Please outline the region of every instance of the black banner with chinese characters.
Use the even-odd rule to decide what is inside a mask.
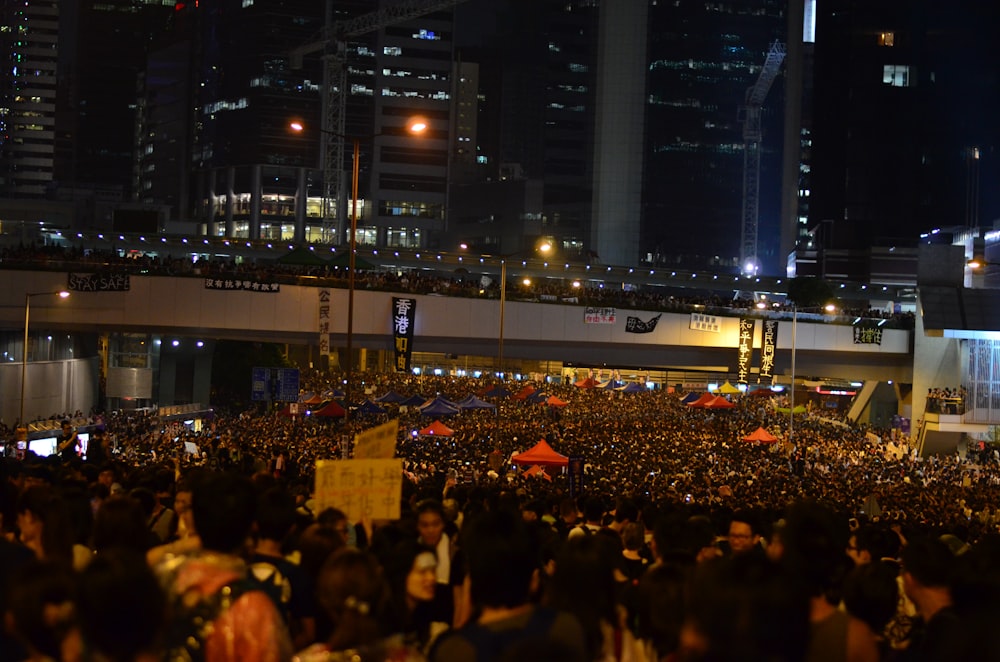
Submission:
[[[392,297],[392,318],[394,349],[394,367],[397,372],[404,371],[408,373],[411,369],[412,342],[414,333],[416,299]]]
[[[753,337],[755,326],[755,320],[748,318],[740,318],[739,323],[739,334],[738,355],[737,378],[738,383],[747,385],[750,372],[753,346]]]
[[[854,340],[854,344],[872,344],[881,345],[882,337],[882,328],[878,326],[864,326],[860,325],[853,327]]]
[[[778,328],[778,320],[764,320],[761,344],[761,351],[760,366],[758,378],[758,384],[765,383],[773,386],[774,380],[774,364],[777,344]]]
[[[130,276],[126,273],[106,273],[68,273],[67,289],[71,291],[92,292],[130,291]]]
[[[583,479],[585,463],[583,456],[570,456],[568,459],[569,491],[571,497],[576,497],[581,495],[583,491]]]
[[[320,356],[329,356],[330,352],[331,310],[331,295],[329,289],[322,288],[318,290],[318,337]]]
[[[280,284],[271,282],[262,282],[256,279],[249,279],[223,278],[205,278],[204,283],[205,289],[236,291],[250,291],[257,292],[276,293],[280,291]]]
[[[647,321],[643,321],[639,318],[631,316],[628,316],[625,330],[630,333],[650,333],[654,331],[657,323],[663,314],[654,317]]]

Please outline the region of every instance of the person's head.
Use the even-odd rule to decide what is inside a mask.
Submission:
[[[344,539],[336,530],[324,525],[314,523],[307,526],[298,537],[296,544],[301,555],[300,566],[310,579],[315,581],[325,560],[335,552],[345,546]]]
[[[418,503],[415,510],[417,517],[417,525],[420,541],[425,544],[434,547],[441,541],[445,526],[444,510],[440,502],[434,499],[427,499]]]
[[[902,549],[901,558],[903,585],[907,595],[919,606],[919,595],[929,590],[941,592],[950,590],[957,564],[953,555],[945,543],[936,538],[917,538],[909,541]]]
[[[623,527],[621,535],[624,549],[631,551],[636,551],[640,550],[644,542],[644,528],[641,524],[632,522],[627,524]]]
[[[6,628],[33,654],[32,660],[43,656],[52,659],[60,659],[60,643],[71,624],[74,612],[73,599],[73,577],[69,567],[45,562],[32,562],[14,575],[8,593],[6,616]]]
[[[192,494],[192,508],[195,527],[200,537],[202,545],[206,550],[228,553],[232,553],[240,548],[250,533],[253,522],[256,497],[252,484],[249,479],[236,474],[225,472],[206,472],[195,481]]]
[[[653,567],[643,575],[639,582],[637,601],[636,635],[642,639],[652,643],[660,659],[666,658],[677,650],[685,612],[685,593],[690,569],[672,564],[660,564]]]
[[[758,525],[755,517],[749,511],[738,511],[731,516],[728,532],[728,539],[733,555],[737,555],[749,552],[759,544],[760,536]]]
[[[395,545],[383,564],[393,597],[402,598],[408,612],[412,612],[418,604],[429,602],[434,599],[437,586],[436,575],[437,559],[434,549],[410,539],[404,539]]]
[[[329,527],[338,533],[346,544],[350,542],[351,534],[351,524],[344,512],[338,509],[328,507],[321,511],[317,516],[316,523],[322,526]]]
[[[49,486],[34,486],[26,489],[19,497],[16,508],[18,528],[21,534],[21,540],[37,553],[41,551],[41,559],[49,562],[65,564],[69,568],[72,564],[72,552],[74,532],[65,502]]]
[[[875,634],[881,634],[888,623],[895,614],[897,609],[899,594],[897,578],[897,571],[894,567],[879,561],[857,565],[849,574],[845,583],[843,595],[844,603],[849,613],[868,625]]]
[[[61,430],[64,436],[72,432],[72,425],[70,420],[66,419],[61,422]]]
[[[261,539],[280,542],[284,540],[294,525],[296,518],[295,500],[293,496],[285,490],[280,488],[270,488],[258,497],[255,519],[257,534]]]
[[[773,662],[790,662],[805,658],[809,632],[809,602],[806,593],[798,589],[798,583],[764,555],[741,554],[727,558],[720,558],[696,566],[695,575],[688,594],[689,598],[680,637],[680,646],[691,652],[693,659],[742,661],[769,660]]]
[[[538,568],[539,548],[536,537],[518,514],[507,511],[487,511],[477,516],[463,528],[463,540],[467,556],[472,601],[476,606],[514,608],[527,603]]]
[[[634,500],[627,498],[620,498],[616,506],[614,521],[620,524],[626,522],[639,522],[639,510]]]
[[[153,653],[166,615],[166,600],[160,585],[143,556],[120,549],[101,552],[93,558],[77,578],[77,615],[83,639],[88,649],[100,653],[103,659],[118,662],[134,661],[140,653]]]
[[[145,517],[142,508],[136,500],[129,497],[117,496],[103,500],[96,514],[92,536],[92,546],[95,551],[102,554],[111,549],[126,549],[138,553],[144,553],[148,548],[150,539]]]
[[[616,583],[614,573],[617,540],[598,533],[593,535],[579,536],[568,541],[557,555],[555,569],[550,586],[549,603],[556,608],[574,614],[585,630],[587,650],[592,654],[592,659],[596,659],[600,648],[602,622],[615,624],[615,613]]]
[[[327,559],[320,572],[317,584],[317,597],[320,604],[330,617],[334,630],[328,643],[333,650],[340,650],[357,647],[376,642],[384,634],[379,624],[384,623],[388,597],[388,590],[380,567],[374,556],[369,553],[351,548],[342,548]]]

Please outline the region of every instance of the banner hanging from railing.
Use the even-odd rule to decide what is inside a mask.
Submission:
[[[416,300],[409,298],[402,298],[392,297],[392,319],[394,346],[394,365],[397,372],[404,371],[408,373],[411,369],[412,342],[414,331]]]
[[[318,318],[319,348],[321,356],[328,356],[330,352],[330,323],[331,319],[330,300],[330,289],[320,289],[318,296]]]
[[[761,351],[760,366],[758,378],[758,384],[763,384],[774,385],[774,364],[776,351],[778,331],[778,320],[764,320],[761,342]]]
[[[755,326],[755,320],[750,318],[740,318],[739,325],[737,380],[740,384],[747,384],[750,372],[753,344],[753,337]]]

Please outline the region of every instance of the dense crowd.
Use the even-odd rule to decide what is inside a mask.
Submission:
[[[28,245],[0,248],[0,268],[66,269],[69,265],[75,269],[108,270],[148,275],[254,279],[263,282],[272,282],[347,287],[347,270],[331,264],[323,265],[283,264],[274,260],[237,260],[213,256],[193,262],[187,254],[179,257],[154,253],[122,256],[116,251],[73,247]],[[755,299],[697,289],[648,287],[638,285],[626,287],[607,287],[585,283],[574,284],[561,278],[538,280],[529,286],[513,283],[505,294],[509,300],[518,300],[559,302],[563,304],[688,313],[763,315],[774,313],[790,314],[794,307],[783,302],[768,301],[768,313],[758,311]],[[466,273],[446,275],[416,270],[391,271],[359,268],[354,287],[363,289],[449,296],[500,298],[499,284],[496,280]],[[838,312],[838,316],[850,321],[858,317],[881,320],[892,327],[913,328],[913,313],[846,304]]]
[[[557,407],[510,395],[491,399],[497,409],[466,411],[445,421],[455,434],[445,438],[417,434],[431,420],[414,407],[329,421],[262,411],[218,412],[196,429],[143,412],[114,412],[97,419],[84,461],[76,452],[73,426],[66,422],[53,457],[3,458],[0,500],[0,605],[7,615],[0,660],[497,660],[668,660],[999,659],[997,635],[988,625],[998,612],[1000,458],[991,449],[924,459],[884,433],[807,413],[791,419],[781,395],[738,396],[732,410],[699,410],[664,390],[631,393],[539,383],[533,386],[568,403]],[[353,522],[334,507],[315,513],[313,474],[316,460],[351,456],[353,434],[398,418],[397,453],[404,467],[399,520]],[[350,390],[374,399],[387,392],[459,400],[473,392],[487,398],[483,382],[467,378],[364,374]],[[584,458],[582,488],[570,494],[570,479],[557,468],[527,470],[508,460],[543,439],[560,454]],[[321,393],[334,385],[316,373],[305,377],[309,388]],[[768,445],[744,440],[760,426],[777,438]]]

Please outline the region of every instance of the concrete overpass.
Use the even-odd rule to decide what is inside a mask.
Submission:
[[[203,277],[131,276],[127,291],[76,291],[67,300],[33,298],[30,327],[70,333],[145,333],[182,338],[250,340],[316,346],[318,342],[320,287],[281,284],[278,292],[220,290],[208,287]],[[662,312],[617,309],[615,323],[585,323],[582,305],[508,300],[505,308],[504,361],[544,361],[731,373],[736,369],[740,312],[716,317],[707,330],[693,329],[691,312],[664,312],[652,333],[638,334],[625,331],[626,317],[632,315],[646,321]],[[794,339],[797,376],[825,379],[913,382],[913,331],[885,327],[880,344],[855,344],[851,325],[823,323],[800,314]],[[499,319],[499,300],[395,293],[417,299],[413,352],[485,357],[496,357]],[[18,337],[23,328],[25,293],[66,290],[69,273],[5,270],[0,271],[0,328],[7,338]],[[358,290],[355,299],[353,346],[369,350],[391,350],[391,292]],[[0,365],[0,411],[9,422],[20,385],[19,362]],[[347,289],[330,288],[332,318],[331,347],[342,347],[346,341]],[[779,324],[775,373],[790,378],[793,340],[789,313]],[[29,365],[29,400],[40,407],[37,412],[59,411],[56,401],[34,390],[45,374],[40,365]],[[758,366],[762,324],[755,325],[753,366]]]

